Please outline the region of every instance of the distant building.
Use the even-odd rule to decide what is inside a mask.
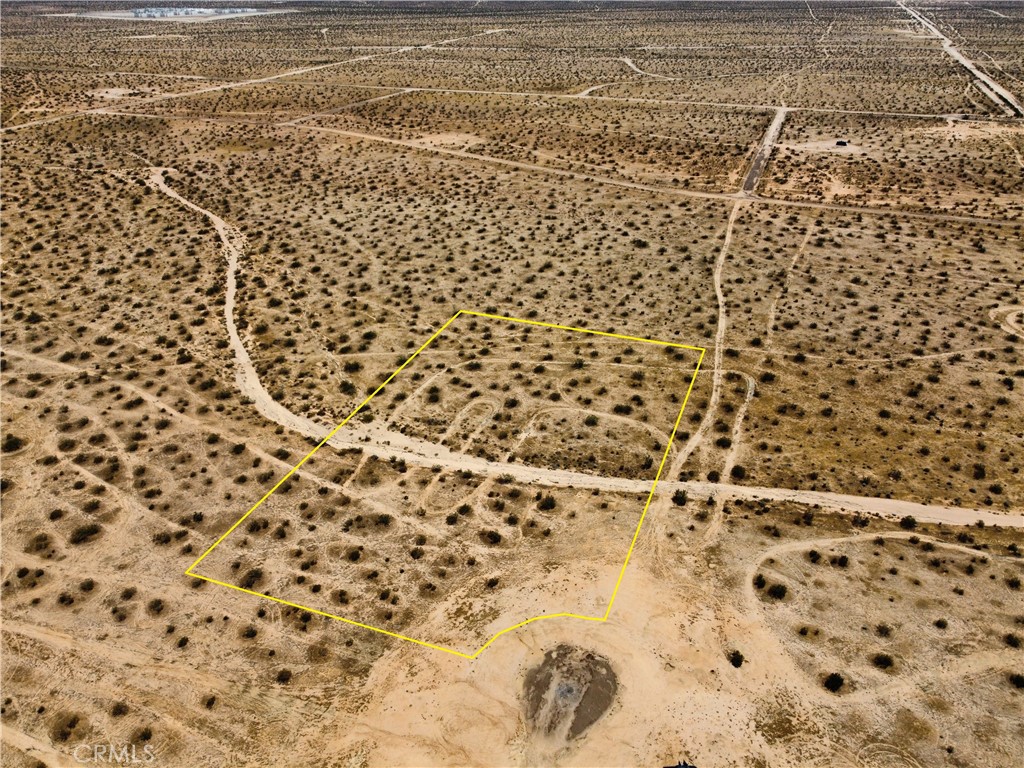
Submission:
[[[251,8],[229,7],[214,8],[188,7],[181,8],[173,7],[149,7],[132,9],[132,15],[136,18],[161,18],[185,16],[205,16],[252,13],[256,10]]]

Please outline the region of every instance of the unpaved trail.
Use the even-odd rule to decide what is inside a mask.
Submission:
[[[759,616],[764,620],[761,601],[754,587],[754,579],[766,562],[773,562],[779,555],[816,549],[826,550],[834,546],[873,542],[879,538],[889,541],[902,541],[913,538],[972,557],[978,556],[979,551],[968,546],[948,542],[910,531],[893,531],[880,534],[868,533],[837,537],[831,536],[787,542],[760,552],[750,564],[741,583],[743,597],[750,616]],[[853,692],[845,696],[850,700],[875,701],[879,696],[898,694],[910,695],[919,694],[925,684],[944,678],[954,677],[958,679],[999,667],[1006,659],[1002,652],[982,651],[960,658],[954,657],[936,668],[929,669],[912,676],[896,680],[886,685]],[[815,695],[820,695],[820,690],[814,690]]]
[[[760,552],[757,557],[748,568],[743,584],[743,593],[749,605],[756,606],[759,602],[753,583],[755,576],[765,562],[782,554],[813,549],[825,549],[832,546],[871,542],[879,538],[887,540],[905,540],[913,537],[925,541],[972,556],[977,556],[979,551],[964,545],[948,543],[920,533],[909,531],[893,531],[882,533],[867,533],[837,537],[833,536],[799,540],[784,543]]]
[[[364,99],[346,104],[336,108],[322,112],[316,112],[301,116],[278,124],[279,127],[288,126],[292,126],[304,121],[321,117],[330,116],[343,112],[350,109],[386,100],[414,92],[414,89],[409,88],[405,88],[379,96]]]
[[[316,131],[436,153],[473,161],[544,173],[555,176],[671,196],[704,199],[730,201],[743,200],[782,207],[838,211],[862,214],[891,216],[896,213],[905,218],[949,222],[992,225],[1001,227],[1017,225],[1016,221],[936,212],[889,209],[870,206],[857,206],[767,197],[753,192],[708,192],[653,185],[509,159],[451,148],[440,147],[419,141],[405,140],[363,132],[302,124],[288,126],[293,129]],[[570,96],[562,98],[578,98]]]
[[[149,391],[119,378],[118,385],[156,407],[160,411],[198,430],[209,430],[212,425],[179,410],[171,404],[159,398]],[[4,354],[32,361],[37,364],[48,366],[70,373],[95,375],[95,371],[50,359],[39,355],[7,346],[4,350]],[[256,444],[249,442],[246,447],[262,461],[283,471],[290,469],[292,465],[263,450]],[[217,432],[222,438],[238,443],[247,442],[250,438],[218,425]],[[344,490],[343,486],[327,478],[316,476],[317,482],[336,490]]]
[[[747,411],[756,391],[756,386],[753,377],[743,372],[739,372],[746,382],[746,391],[744,400],[737,411],[734,421],[731,437],[732,442],[728,453],[725,458],[722,474],[723,477],[729,477],[731,472],[737,461],[740,449],[744,419]]]
[[[1000,326],[1006,333],[1013,334],[1024,335],[1024,308],[1016,306],[1002,306],[989,311],[990,320],[1000,320]]]
[[[301,721],[301,714],[293,710],[292,703],[284,692],[272,690],[262,690],[258,693],[252,692],[244,685],[217,676],[215,671],[185,665],[163,655],[149,644],[131,642],[122,637],[108,638],[102,641],[92,640],[63,632],[42,624],[32,624],[17,620],[5,620],[3,628],[5,635],[25,638],[44,645],[72,658],[103,659],[126,669],[144,670],[147,676],[193,689],[199,686],[228,699],[240,700],[249,710],[267,715],[281,714],[296,725]]]
[[[421,86],[382,86],[342,82],[334,85],[372,90],[392,90],[399,88],[410,93],[419,92],[427,93],[504,96],[543,99],[592,99],[600,101],[677,106],[696,106],[773,111],[780,109],[783,105],[692,99],[664,99],[643,97],[590,95],[589,91],[621,84],[620,82],[607,83],[588,89],[586,93],[556,93],[537,91],[494,90]],[[429,45],[395,49],[386,52],[334,62],[303,70],[294,70],[259,79],[225,83],[196,91],[140,97],[119,102],[126,109],[152,102],[195,96],[213,90],[231,90],[299,76],[308,72],[420,48],[427,49]],[[938,113],[862,110],[807,106],[785,106],[791,112],[800,112],[877,117],[929,118],[958,121],[964,119],[963,113]],[[0,126],[0,132],[13,131],[85,115],[119,115],[104,106],[91,109],[74,111],[22,123]],[[994,119],[987,115],[969,115],[974,122]],[[290,79],[285,81],[297,84],[321,84],[316,82]],[[166,75],[170,77],[209,79],[202,76]],[[643,72],[648,76],[672,80],[677,79]],[[150,115],[171,120],[171,115]],[[126,111],[125,116],[141,116]]]
[[[353,63],[361,62],[417,50],[426,50],[436,46],[448,44],[477,37],[512,31],[507,29],[493,29],[477,34],[418,45],[405,46],[378,53],[364,55],[339,61],[291,70],[277,74],[205,87],[185,92],[167,93],[127,100],[119,104],[122,108],[172,100],[231,90],[269,83],[286,78],[299,76]],[[56,122],[69,118],[92,114],[102,114],[102,109],[87,109],[53,116],[11,126],[4,126],[0,131],[11,131]]]
[[[40,765],[48,765],[59,766],[71,764],[68,755],[55,750],[52,745],[14,728],[10,723],[5,723],[2,730],[3,742],[29,757],[38,760]],[[81,754],[87,758],[92,758],[92,753],[82,749]]]
[[[431,467],[440,464],[451,470],[464,470],[495,477],[505,475],[526,484],[582,488],[619,492],[645,494],[652,489],[649,481],[489,461],[390,430],[377,423],[363,424],[351,423],[330,438],[326,444],[339,449],[357,449],[384,459],[395,458],[417,466]],[[820,506],[835,510],[897,518],[910,515],[922,522],[970,525],[980,520],[988,524],[1024,528],[1024,515],[1004,515],[986,511],[923,504],[901,500],[866,498],[826,492],[752,487],[694,481],[683,483],[666,480],[658,485],[666,493],[680,488],[696,495],[730,498],[780,500]],[[180,204],[205,217],[213,224],[222,242],[227,264],[224,319],[236,365],[236,382],[242,395],[250,399],[258,412],[270,421],[303,435],[321,440],[332,428],[292,412],[274,400],[263,386],[237,330],[233,316],[236,299],[238,264],[246,246],[242,233],[215,214],[185,199],[166,184],[162,168],[151,168],[147,183]],[[726,322],[722,310],[716,342],[715,392],[720,392],[722,343]],[[718,259],[716,286],[721,308],[725,308],[719,279],[731,237],[730,225]],[[732,225],[745,202],[737,200],[729,220]],[[686,444],[691,452],[698,440],[694,437]],[[679,472],[677,468],[665,476],[670,478]],[[684,457],[675,461],[678,468]]]
[[[343,87],[386,90],[402,87],[412,92],[419,92],[443,94],[505,96],[535,99],[580,99],[580,94],[546,92],[542,91],[517,91],[498,89],[451,88],[424,86],[381,86],[358,83],[341,82],[334,84]],[[600,101],[677,106],[698,106],[768,111],[773,112],[784,106],[779,104],[754,103],[689,99],[668,99],[634,96],[594,96],[589,98]],[[958,121],[964,119],[963,113],[935,113],[837,109],[827,107],[785,106],[788,111],[833,114],[859,115],[877,117],[931,118]],[[971,115],[972,122],[994,121],[998,119],[985,115]],[[315,81],[298,81],[294,83],[316,84]],[[602,87],[626,83],[604,83]]]
[[[597,91],[611,86],[621,84],[617,82],[609,82],[591,86],[577,93],[571,94],[572,97],[577,98],[584,98]]]
[[[789,264],[779,292],[772,301],[768,315],[765,334],[766,335],[765,348],[771,349],[775,323],[779,303],[788,293],[797,265],[804,254],[815,230],[810,227],[793,256]]]
[[[536,171],[562,177],[644,191],[705,199],[730,200],[735,198],[734,193],[703,192],[662,187],[575,171],[470,152],[464,150],[442,147],[415,140],[406,140],[362,132],[320,126],[296,125],[291,127],[300,129],[329,133],[348,137],[420,150],[523,170]]]
[[[742,201],[736,201],[733,206],[726,226],[723,243],[719,251],[713,273],[714,289],[717,301],[718,319],[713,353],[712,376],[712,389],[705,416],[698,428],[690,437],[670,466],[667,477],[677,478],[683,466],[698,445],[704,438],[713,423],[721,390],[722,368],[722,359],[727,321],[726,305],[722,285],[722,273],[732,240],[736,221],[743,206]]]
[[[631,58],[623,57],[619,60],[624,62],[628,67],[639,74],[649,77],[669,81],[677,80],[678,78],[671,77],[645,71],[641,69],[633,62]]]

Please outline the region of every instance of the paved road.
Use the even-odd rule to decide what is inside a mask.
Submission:
[[[742,192],[750,194],[755,192],[760,180],[765,166],[773,150],[781,130],[788,111],[786,107],[780,107],[777,111],[774,119],[767,129],[762,142],[747,174],[742,186]]]
[[[926,17],[918,11],[908,7],[904,2],[900,1],[898,5],[940,41],[945,52],[977,78],[984,87],[978,88],[1002,110],[1009,116],[1018,117],[1024,117],[1024,108],[1014,95],[1004,88],[979,68],[957,48],[951,40],[947,37]]]

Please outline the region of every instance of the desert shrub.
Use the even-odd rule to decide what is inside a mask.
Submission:
[[[69,541],[72,545],[76,545],[88,542],[102,532],[102,528],[99,524],[91,523],[75,529],[70,536]]]
[[[786,586],[782,584],[776,583],[770,586],[767,591],[767,594],[774,599],[779,600],[784,599],[788,591]]]
[[[905,530],[912,530],[916,528],[917,522],[915,518],[911,516],[904,516],[900,521],[900,527]]]
[[[727,658],[732,666],[736,668],[740,668],[744,662],[744,657],[742,653],[738,650],[734,650],[729,653]]]
[[[276,679],[279,684],[286,684],[291,680],[292,674],[290,670],[286,669],[280,669],[277,674]]]
[[[25,445],[25,439],[11,433],[5,435],[0,443],[0,450],[5,453],[17,451]]]
[[[833,672],[824,679],[823,684],[826,689],[833,693],[837,693],[845,684],[845,680],[841,674]]]
[[[480,536],[484,541],[484,542],[492,545],[496,545],[500,543],[502,539],[501,534],[493,530],[485,530],[480,532]]]
[[[251,589],[261,581],[263,577],[263,571],[259,568],[253,568],[246,573],[240,583],[240,586],[245,589]]]
[[[65,742],[69,740],[75,730],[79,726],[81,721],[79,716],[74,714],[68,714],[59,717],[53,728],[51,735],[54,741]]]
[[[892,667],[894,662],[891,656],[887,654],[879,653],[872,658],[872,663],[877,667],[881,669],[888,669]]]

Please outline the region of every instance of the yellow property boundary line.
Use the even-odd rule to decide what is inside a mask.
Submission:
[[[339,424],[334,428],[202,554],[184,573],[188,576],[315,614],[470,660],[475,659],[500,637],[516,629],[537,621],[556,618],[573,618],[586,621],[605,622],[609,617],[666,462],[706,352],[706,348],[517,318],[467,310],[459,310],[367,397]],[[403,635],[205,576],[193,570],[209,555],[281,486],[422,352],[431,344],[458,318],[465,315],[596,335],[694,351],[700,354],[651,488],[649,492],[609,602],[603,616],[591,616],[569,613],[546,614],[525,620],[496,633],[474,653],[470,654]]]

